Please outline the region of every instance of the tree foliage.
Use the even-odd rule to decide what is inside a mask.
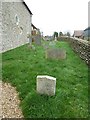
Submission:
[[[59,36],[62,36],[64,34],[61,32],[59,32]]]
[[[58,37],[58,32],[54,32],[54,38],[57,37]]]
[[[70,32],[67,32],[67,36],[70,37]]]

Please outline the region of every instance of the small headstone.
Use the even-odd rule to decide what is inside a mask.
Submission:
[[[36,90],[37,88],[37,93],[51,96],[55,95],[56,85],[56,78],[50,76],[44,75],[46,76],[40,75],[42,76],[37,76],[37,86]]]
[[[45,50],[49,48],[49,46],[47,44],[43,43],[42,45]]]
[[[66,57],[66,51],[64,49],[56,48],[49,48],[51,49],[47,49],[45,54],[47,55],[45,55],[47,59],[56,59],[60,60],[61,59],[65,59]]]
[[[50,46],[54,47],[56,44],[56,42],[55,41],[51,41],[49,44],[49,46]]]
[[[48,45],[45,45],[44,48],[46,51],[48,49]]]
[[[41,45],[41,37],[42,36],[38,35],[34,37],[36,45]]]

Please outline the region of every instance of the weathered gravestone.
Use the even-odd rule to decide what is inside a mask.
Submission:
[[[39,35],[36,36],[36,41],[34,42],[38,45],[41,45],[41,36]]]
[[[42,94],[48,95],[51,96],[55,95],[56,85],[56,78],[50,76],[44,75],[46,76],[40,75],[42,76],[37,76],[37,86],[36,90],[37,88],[37,93]]]
[[[41,36],[39,35],[35,35],[37,36],[32,36],[33,42],[37,45],[41,45]]]
[[[55,48],[56,44],[56,42],[54,41],[50,41],[50,42],[46,44],[44,43],[42,44],[45,50],[49,49],[50,48]]]
[[[51,41],[49,44],[49,46],[54,47],[55,47],[56,43],[55,41]]]
[[[56,59],[60,60],[61,59],[65,59],[66,57],[66,51],[64,49],[56,48],[51,48],[47,49],[45,54],[47,55],[45,55],[47,59]]]

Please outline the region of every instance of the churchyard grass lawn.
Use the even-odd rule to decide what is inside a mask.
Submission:
[[[78,55],[73,52],[68,43],[64,42],[56,42],[56,45],[53,47],[58,47],[63,48],[66,50],[67,54],[67,58],[63,60],[55,60],[45,59],[45,48],[42,46],[36,46],[35,44],[35,49],[30,49],[28,44],[20,47],[13,50],[11,50],[2,54],[2,64],[3,62],[2,69],[2,74],[3,80],[4,82],[8,82],[15,86],[18,92],[19,92],[19,96],[21,101],[20,107],[21,107],[25,118],[47,118],[45,117],[52,118],[84,118],[88,117],[88,67],[83,60],[80,59]],[[56,82],[56,94],[57,95],[53,96],[40,95],[36,93],[36,79],[37,75],[47,75],[51,76],[56,77],[57,81]],[[45,43],[42,44],[46,45],[45,44],[49,45],[49,42]]]

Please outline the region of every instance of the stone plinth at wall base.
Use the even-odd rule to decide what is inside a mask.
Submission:
[[[51,96],[55,95],[56,87],[56,78],[50,76],[44,75],[40,75],[42,76],[37,76],[37,86],[36,90],[37,88],[37,93]]]

